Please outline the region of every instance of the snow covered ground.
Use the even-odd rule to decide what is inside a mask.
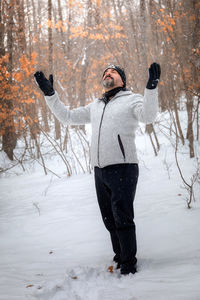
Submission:
[[[93,174],[84,174],[68,177],[64,174],[64,167],[58,163],[57,159],[50,161],[51,167],[61,178],[56,177],[51,174],[45,176],[42,169],[33,167],[29,173],[14,175],[4,176],[0,180],[0,300],[20,300],[29,299],[52,300],[200,300],[200,193],[189,211],[185,201],[188,192],[181,188],[182,182],[177,170],[172,149],[167,141],[161,140],[161,148],[158,158],[154,155],[148,136],[139,135],[137,139],[140,162],[140,177],[135,202],[135,209],[138,243],[138,274],[121,277],[118,271],[111,273],[107,269],[112,263],[113,255],[108,234],[103,225],[97,203],[94,186]],[[195,160],[188,159],[188,155],[184,150],[179,155],[180,162],[184,173],[189,179],[193,172]]]

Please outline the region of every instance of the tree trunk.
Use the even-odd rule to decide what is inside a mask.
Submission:
[[[5,125],[4,130],[2,142],[2,148],[5,152],[11,161],[12,159],[13,161],[13,157],[14,153],[13,152],[16,146],[17,142],[17,136],[14,124],[14,119],[12,115],[10,113],[9,118],[9,120],[7,120],[9,125]],[[7,66],[7,70],[9,74],[9,86],[13,85],[12,84],[13,61],[13,30],[14,22],[13,18],[14,14],[14,1],[11,1],[8,5],[8,16],[7,37],[7,46],[9,57],[9,61]],[[13,104],[11,99],[7,100],[3,101],[3,103],[8,111],[12,112],[13,108]],[[7,91],[7,92],[11,94],[11,90]]]
[[[147,52],[146,47],[147,43],[146,34],[147,27],[146,20],[146,5],[145,0],[140,0],[140,21],[141,39],[141,44],[142,42],[141,48],[142,52],[141,53],[143,61],[143,68],[144,70],[147,66]]]
[[[61,32],[60,30],[61,34],[61,41],[62,39],[61,43],[63,50],[65,58],[67,58],[66,44],[64,36],[63,28],[62,28],[64,24],[63,22],[63,18],[61,6],[60,0],[58,0],[58,8],[59,20],[61,23],[62,27],[61,28]]]
[[[18,33],[17,38],[18,36],[19,53],[21,55],[25,54],[26,50],[26,45],[25,32],[25,28],[24,11],[24,0],[16,0],[16,10],[18,18]]]
[[[86,88],[87,78],[89,63],[89,46],[86,39],[85,39],[83,47],[83,53],[81,65],[81,70],[80,87],[80,91],[79,96],[80,106],[84,106],[86,101]],[[92,29],[92,22],[91,24],[92,17],[91,4],[92,6],[91,0],[88,0],[87,3],[87,9],[86,26],[86,30],[90,33]],[[99,8],[97,5],[96,10],[95,18],[96,24],[97,25],[98,25],[99,19]],[[85,132],[85,126],[83,125],[78,127],[81,129]]]
[[[27,40],[28,49],[27,53],[29,57],[29,59],[31,58],[31,54],[33,51],[32,46],[33,34],[31,24],[32,24],[31,15],[29,11],[30,9],[30,1],[28,0],[26,0],[27,15],[28,25],[28,42]]]
[[[199,108],[200,102],[198,98],[198,100],[196,112],[197,117],[196,118],[196,138],[198,142],[199,140],[199,132],[200,128],[199,119]]]
[[[52,28],[52,1],[50,0],[48,0],[48,19],[49,23],[48,28],[48,35],[49,53],[48,63],[49,65],[49,74],[53,74],[53,45]],[[60,124],[56,117],[54,115],[55,132],[55,136],[56,140],[59,139],[61,135]]]
[[[187,135],[187,139],[189,140],[190,158],[193,158],[194,156],[194,148],[193,143],[194,143],[193,126],[193,98],[190,93],[187,92],[186,94],[187,100],[186,106],[187,108],[188,120]]]
[[[4,9],[4,5],[1,1],[0,6],[0,58],[5,55],[4,39],[5,29],[5,25],[4,18],[3,18],[5,15]]]

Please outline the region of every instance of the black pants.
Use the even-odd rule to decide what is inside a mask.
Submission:
[[[117,257],[118,257],[121,264],[136,264],[137,261],[136,256],[137,248],[135,228],[133,203],[136,189],[139,172],[138,164],[115,164],[117,165],[112,165],[102,168],[95,167],[95,182],[97,197],[103,220],[105,226],[110,233],[113,250]]]

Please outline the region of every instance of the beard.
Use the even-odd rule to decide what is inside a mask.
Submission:
[[[114,79],[112,78],[108,79],[110,80],[105,79],[104,81],[103,79],[103,85],[105,88],[109,88],[114,86]]]

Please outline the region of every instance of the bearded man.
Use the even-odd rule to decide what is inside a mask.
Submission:
[[[124,71],[120,66],[112,65],[108,66],[103,72],[102,81],[105,91],[101,97],[88,105],[70,110],[60,101],[57,93],[53,87],[53,76],[50,75],[48,81],[42,72],[36,72],[34,75],[37,83],[44,94],[46,102],[50,109],[61,122],[66,125],[80,125],[91,123],[92,127],[91,152],[91,163],[94,169],[95,184],[98,202],[105,227],[109,231],[113,250],[115,255],[113,259],[116,263],[122,275],[133,274],[137,271],[137,261],[136,254],[137,250],[136,233],[134,218],[134,208],[133,206],[139,172],[138,161],[135,142],[135,133],[139,122],[150,124],[155,120],[158,109],[158,95],[157,86],[161,72],[159,63],[152,63],[149,69],[149,78],[144,92],[144,96],[132,92],[126,88],[126,76]]]

